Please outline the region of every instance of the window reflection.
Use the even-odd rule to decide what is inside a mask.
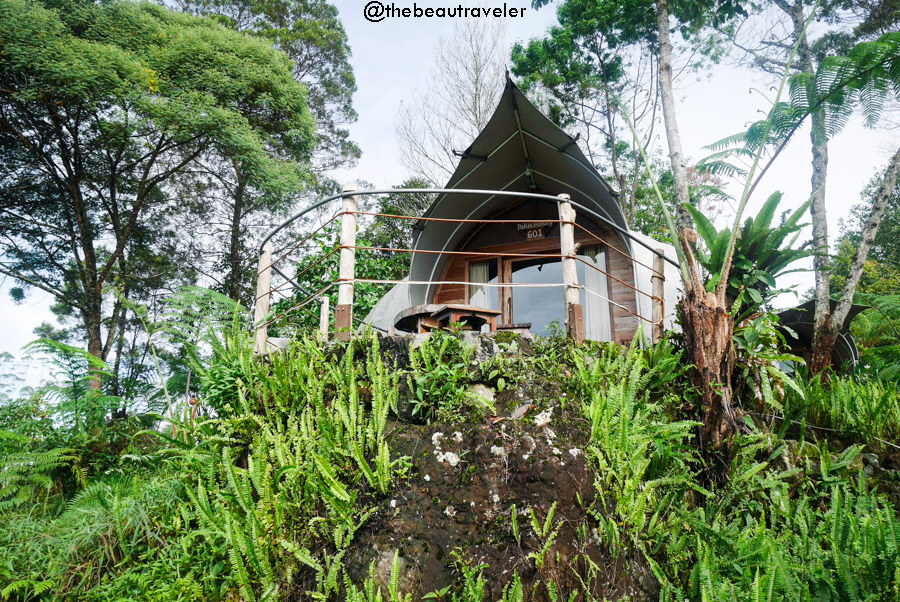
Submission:
[[[545,336],[549,334],[549,324],[556,320],[560,325],[564,323],[564,289],[559,284],[563,282],[562,273],[562,264],[558,258],[548,258],[520,261],[513,261],[512,266],[512,282],[516,284],[556,284],[551,287],[512,287],[513,322],[517,324],[531,324],[530,331],[534,334]]]
[[[534,335],[549,336],[551,323],[556,322],[561,326],[565,323],[565,305],[561,259],[555,257],[513,260],[508,263],[511,284],[554,285],[527,287],[514,286],[506,288],[511,298],[512,316],[505,315],[506,320],[518,325],[527,325]],[[579,301],[583,308],[585,335],[588,339],[603,341],[612,340],[612,329],[606,256],[601,247],[593,246],[582,249],[578,256],[584,260],[576,262],[578,283],[582,285]],[[469,283],[490,283],[507,282],[499,277],[499,259],[490,259],[483,261],[473,261],[468,264]],[[499,309],[500,288],[470,284],[468,298],[471,305],[489,309]]]

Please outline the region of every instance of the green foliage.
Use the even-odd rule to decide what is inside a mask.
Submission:
[[[43,441],[53,436],[55,432],[52,415],[54,410],[40,397],[33,395],[26,399],[16,399],[4,401],[0,406],[0,431],[9,434],[0,438],[0,454],[20,450],[23,438],[28,441]]]
[[[382,362],[377,337],[364,347],[362,364],[354,362],[355,344],[338,357],[307,338],[266,359],[252,357],[250,340],[236,322],[225,336],[211,328],[209,341],[224,341],[212,355],[210,368],[197,375],[209,398],[220,406],[216,416],[172,424],[172,430],[132,432],[124,449],[113,447],[111,426],[101,430],[103,441],[81,435],[73,440],[78,448],[50,447],[58,435],[33,443],[35,451],[4,454],[0,471],[0,539],[9,544],[9,560],[0,565],[0,589],[6,588],[4,595],[35,596],[47,591],[86,599],[139,598],[192,600],[223,600],[238,593],[244,599],[271,598],[301,575],[313,587],[309,595],[324,599],[340,592],[343,554],[371,513],[370,503],[388,491],[406,468],[406,459],[392,458],[385,434],[389,412],[396,411],[399,373]],[[3,449],[30,441],[25,434],[3,432]],[[209,386],[235,366],[241,373],[224,387]],[[49,540],[27,536],[31,532],[54,534]],[[80,491],[64,485],[73,478],[79,479]],[[21,521],[21,512],[31,512],[28,521]]]
[[[802,358],[782,351],[788,346],[785,333],[789,336],[797,336],[788,328],[780,325],[777,315],[769,313],[761,313],[743,321],[734,328],[733,342],[735,349],[735,372],[739,377],[736,381],[738,387],[750,392],[761,405],[760,409],[783,410],[781,401],[785,388],[791,388],[802,400],[803,392],[794,379],[783,370],[784,363],[791,362],[797,367],[803,363]]]
[[[535,560],[535,566],[539,571],[543,568],[545,560],[545,556],[554,543],[559,533],[560,524],[554,524],[553,520],[557,504],[554,501],[543,522],[539,521],[535,513],[533,508],[529,508],[532,528],[539,542],[541,547],[528,555],[528,558]]]
[[[35,504],[41,497],[49,495],[58,484],[60,472],[71,470],[84,483],[84,474],[76,468],[78,459],[75,450],[64,448],[53,448],[45,451],[23,452],[3,455],[0,459],[0,511],[6,508],[20,506],[26,503]],[[0,431],[0,439],[25,443],[27,439],[5,431]]]
[[[529,341],[521,339],[509,332],[509,338],[494,336],[492,340],[499,352],[480,364],[481,380],[501,393],[509,389],[516,389],[534,379],[537,375],[552,382],[563,381],[570,360],[572,341],[564,332],[557,320],[548,326],[549,335]],[[559,401],[564,407],[565,398]]]
[[[614,516],[598,510],[595,515],[602,538],[614,555],[630,547],[644,553],[652,563],[653,542],[659,539],[670,526],[668,522],[690,490],[695,489],[690,468],[697,460],[696,450],[689,444],[695,423],[684,421],[670,421],[665,418],[666,409],[677,401],[673,392],[665,393],[666,388],[683,370],[676,364],[654,361],[668,354],[648,354],[639,350],[636,339],[629,350],[623,351],[611,346],[595,357],[575,352],[576,380],[583,393],[583,412],[590,425],[590,445],[585,451],[597,475],[598,492],[614,506]]]
[[[433,195],[421,194],[392,194],[378,197],[371,208],[361,207],[361,211],[368,210],[381,215],[373,217],[359,216],[359,231],[357,235],[357,246],[374,248],[357,250],[357,277],[361,279],[398,281],[408,277],[411,253],[377,249],[412,249],[413,221],[380,216],[388,215],[419,216],[429,207]],[[330,298],[331,307],[336,307],[339,263],[339,224],[335,222],[316,234],[304,245],[305,255],[297,262],[295,281],[300,285],[293,299],[280,301],[273,309],[276,327],[289,332],[318,327],[318,312],[310,307],[294,307],[310,295],[321,291]],[[357,282],[354,288],[354,318],[363,319],[393,285],[389,283]],[[410,178],[401,184],[401,188],[428,187],[428,182]]]
[[[736,458],[732,479],[716,499],[710,498],[705,508],[698,508],[681,516],[685,525],[669,542],[669,551],[685,554],[684,570],[690,569],[685,590],[666,589],[671,598],[688,596],[695,599],[724,600],[888,599],[896,592],[897,534],[898,520],[894,508],[881,497],[867,492],[848,470],[857,448],[850,448],[833,463],[828,449],[819,450],[819,471],[812,462],[807,464],[807,488],[793,492],[789,483],[791,472],[778,472],[771,463],[785,450],[779,448],[760,463],[757,455],[766,448],[763,443],[744,441]]]
[[[199,369],[197,373],[201,381],[201,387],[204,403],[222,416],[232,415],[237,411],[236,405],[242,387],[248,386],[258,374],[261,368],[254,358],[251,337],[247,330],[241,328],[236,322],[232,328],[222,333],[222,341],[217,337],[210,339],[212,353],[207,365],[194,363]]]
[[[822,140],[833,137],[845,127],[854,111],[860,109],[868,127],[876,125],[888,100],[900,92],[900,33],[890,32],[873,41],[859,43],[843,56],[829,56],[822,59],[815,73],[797,73],[789,78],[790,101],[776,102],[769,112],[767,119],[755,122],[746,131],[723,139],[709,146],[713,153],[697,166],[708,172],[729,175],[735,172],[735,167],[730,161],[731,157],[750,157],[762,146],[770,145],[780,150],[784,147],[808,116],[815,114],[820,117],[813,121],[816,136]]]
[[[839,378],[835,378],[826,383],[816,377],[796,380],[799,386],[797,390],[788,390],[784,401],[785,415],[796,420],[804,420],[809,424],[834,429],[847,436],[854,437],[870,445],[878,446],[876,439],[896,441],[900,438],[900,393],[893,381],[884,381],[861,374]]]
[[[235,380],[233,388],[218,392],[227,409],[223,416],[198,424],[200,439],[209,441],[208,468],[188,492],[210,545],[220,545],[228,550],[231,577],[246,600],[274,595],[300,571],[312,571],[327,590],[329,569],[328,556],[341,556],[369,514],[365,500],[387,491],[406,461],[392,458],[384,434],[389,411],[396,410],[397,375],[381,362],[377,338],[372,336],[364,373],[358,374],[351,345],[342,358],[331,361],[312,340],[299,340],[282,352],[270,356],[268,366],[251,357],[241,378]],[[360,399],[362,377],[371,395],[371,407]],[[249,353],[250,341],[246,340],[229,354]],[[206,378],[219,378],[212,371]],[[323,557],[322,549],[333,550]]]
[[[521,78],[520,85],[544,110],[553,122],[572,134],[579,134],[582,148],[586,146],[590,160],[619,191],[619,201],[630,228],[663,240],[672,241],[666,232],[665,221],[654,194],[654,184],[663,190],[668,204],[673,205],[675,179],[657,155],[652,158],[658,178],[652,181],[641,167],[641,148],[650,154],[656,154],[650,134],[640,141],[633,141],[623,121],[627,116],[620,105],[628,106],[639,130],[651,131],[658,112],[658,84],[651,54],[656,51],[655,8],[653,2],[597,2],[586,0],[568,0],[558,4],[557,21],[541,38],[514,44],[511,53],[511,72]],[[694,23],[681,22],[687,35],[708,18],[724,18],[741,6],[739,2],[706,3],[711,10],[709,14],[688,16],[682,3],[668,3],[676,15]],[[691,170],[690,200],[699,206],[704,199],[724,197],[706,175]],[[706,58],[717,55],[717,49],[696,36],[698,54]]]
[[[36,512],[0,515],[0,536],[5,553],[5,563],[0,568],[0,580],[7,583],[2,595],[17,594],[14,599],[38,597],[42,591],[55,593],[59,598],[76,595],[89,600],[136,598],[158,600],[180,600],[223,599],[214,584],[221,583],[221,566],[216,566],[217,551],[208,548],[191,533],[183,504],[185,499],[180,481],[171,475],[146,476],[133,475],[97,478],[69,502],[60,515],[43,515]]]
[[[882,296],[867,296],[859,299],[872,305],[873,309],[863,312],[855,318],[851,326],[851,331],[861,348],[860,371],[877,375],[886,382],[895,382],[900,376],[900,295],[886,295]]]
[[[198,365],[202,404],[216,403],[192,420],[171,420],[159,431],[139,431],[131,421],[112,421],[93,436],[33,414],[48,409],[25,404],[0,415],[0,426],[23,428],[0,434],[0,549],[0,595],[14,599],[257,600],[296,595],[305,599],[408,602],[412,596],[401,591],[402,562],[395,552],[388,576],[374,562],[360,584],[344,568],[359,538],[407,471],[408,459],[396,457],[389,445],[390,416],[399,403],[401,379],[408,378],[412,395],[421,387],[432,419],[479,422],[482,416],[441,386],[454,378],[460,390],[480,373],[459,333],[437,331],[413,352],[408,375],[391,363],[372,333],[349,344],[325,344],[305,337],[264,358],[252,356],[249,336],[225,310],[207,334],[219,350],[192,351]],[[680,353],[667,340],[654,345],[571,344],[556,339],[534,341],[534,355],[526,355],[515,338],[504,347],[520,359],[498,365],[518,392],[533,384],[563,384],[589,438],[583,449],[597,490],[575,537],[602,547],[612,559],[641,557],[661,586],[663,600],[890,599],[900,585],[899,518],[891,501],[869,489],[860,446],[840,447],[840,440],[787,441],[747,420],[747,432],[734,438],[727,480],[708,483],[695,443],[696,423],[689,419],[694,398]],[[764,405],[784,412],[782,435],[797,423],[833,428],[874,448],[900,437],[900,407],[895,388],[881,380],[833,376],[829,386],[797,376],[793,387],[771,368],[776,326],[763,313],[738,331],[740,357],[756,359],[744,365],[770,377],[772,397]],[[526,563],[500,584],[489,583],[486,568],[459,553],[453,555],[454,583],[427,595],[427,599],[476,602],[491,594],[513,602],[544,594],[548,600],[573,600],[593,590],[605,574],[587,555],[573,560],[581,591],[568,591],[552,578],[519,575],[553,568],[553,550],[568,526],[553,503],[546,512],[509,507],[510,551]]]
[[[42,387],[38,394],[55,403],[55,408],[60,418],[73,425],[76,433],[101,425],[108,411],[119,406],[119,399],[89,388],[90,380],[98,374],[109,375],[108,368],[104,362],[82,349],[49,339],[42,338],[28,344],[25,350],[42,358],[54,371],[54,380]]]
[[[900,184],[898,184],[888,199],[882,218],[865,263],[856,292],[857,297],[864,301],[867,297],[893,295],[900,287]],[[831,289],[839,290],[843,288],[862,236],[863,227],[871,211],[873,203],[883,179],[883,174],[879,173],[870,180],[862,192],[864,202],[851,207],[849,219],[841,224],[842,230],[837,242],[837,250],[830,263]]]
[[[783,219],[779,226],[773,227],[772,223],[781,199],[781,193],[771,195],[756,216],[747,218],[736,236],[733,262],[728,278],[726,297],[735,307],[737,323],[758,311],[768,300],[784,291],[776,288],[776,277],[789,273],[793,263],[812,254],[807,248],[809,244],[797,245],[800,231],[806,226],[799,221],[811,205],[809,200]],[[706,284],[708,293],[714,291],[722,275],[732,230],[727,227],[718,232],[707,217],[693,206],[686,205],[685,209],[689,212],[706,249],[697,251],[698,260],[709,275]]]
[[[410,350],[410,373],[407,378],[409,387],[414,397],[413,415],[428,421],[436,417],[439,421],[462,420],[465,407],[469,401],[479,402],[471,398],[465,387],[470,382],[469,367],[474,352],[461,338],[457,333],[436,330],[416,348]],[[482,402],[481,406],[484,410],[490,406]]]
[[[306,88],[293,79],[290,61],[264,40],[240,34],[212,21],[172,11],[155,3],[122,1],[94,3],[77,0],[11,0],[0,5],[0,103],[4,117],[0,125],[0,146],[8,186],[1,200],[4,262],[0,271],[23,286],[40,289],[55,297],[59,313],[76,319],[80,336],[94,357],[107,358],[125,320],[123,304],[111,302],[111,289],[120,287],[127,298],[136,298],[196,276],[178,260],[186,251],[177,243],[176,218],[190,220],[202,214],[203,203],[173,194],[175,181],[201,157],[214,161],[239,157],[245,178],[274,195],[295,193],[307,178],[315,125],[308,108]]]
[[[851,330],[861,351],[861,370],[870,373],[876,373],[886,380],[896,380],[900,374],[900,297],[896,294],[900,287],[900,183],[889,199],[882,219],[859,280],[854,302],[870,305],[874,308],[860,314],[852,321]],[[849,222],[838,241],[837,252],[831,262],[831,288],[842,290],[861,238],[863,226],[868,215],[875,194],[881,181],[880,177],[874,177],[862,193],[867,202],[851,207]]]
[[[457,559],[456,566],[460,573],[460,577],[462,581],[459,591],[454,593],[452,598],[453,602],[480,602],[485,599],[487,582],[482,573],[484,569],[488,568],[488,564],[481,564],[473,566],[464,561],[461,557],[457,555]]]
[[[388,584],[388,594],[386,598],[383,594],[383,590],[377,585],[374,561],[370,566],[369,574],[363,584],[362,590],[357,589],[355,585],[348,581],[346,602],[413,602],[410,594],[403,595],[399,594],[399,551],[396,551],[392,559],[390,577]]]
[[[309,88],[309,104],[316,121],[318,150],[314,161],[317,172],[349,165],[360,155],[359,148],[350,139],[346,126],[357,118],[352,105],[352,96],[356,89],[355,78],[349,60],[351,52],[346,33],[334,4],[321,0],[268,0],[264,2],[251,2],[243,0],[193,0],[179,5],[197,14],[214,15],[228,26],[257,36],[270,41],[292,60],[295,77]]]
[[[525,592],[523,584],[517,571],[514,572],[512,580],[504,586],[501,601],[504,602],[524,602],[525,596]]]
[[[587,31],[593,31],[611,37],[613,44],[631,44],[641,41],[655,41],[657,28],[655,3],[647,0],[630,0],[623,2],[578,0],[574,2],[570,0],[560,9],[582,13],[578,23]],[[742,3],[731,0],[709,0],[702,2],[691,2],[687,0],[681,0],[669,3],[669,13],[676,18],[679,30],[686,36],[699,32],[704,26],[719,24],[736,15],[745,13]],[[547,5],[553,0],[537,0],[533,3],[536,8]]]
[[[836,455],[824,444],[818,447],[801,442],[790,449],[774,435],[757,432],[735,438],[729,480],[712,488],[698,484],[695,472],[699,459],[690,445],[693,424],[669,418],[663,410],[678,399],[669,388],[680,369],[661,365],[653,357],[673,357],[663,343],[661,354],[632,347],[626,354],[610,349],[595,356],[576,354],[576,382],[585,394],[583,409],[591,425],[590,462],[597,472],[597,490],[603,501],[592,511],[603,541],[614,555],[627,548],[643,553],[662,588],[661,599],[747,600],[886,599],[897,589],[895,567],[900,555],[896,530],[900,522],[893,506],[880,496],[867,492],[864,479],[852,471],[861,448],[853,446]],[[855,394],[836,393],[845,399],[877,401],[885,392],[859,387],[848,380],[835,378],[833,386],[855,388]],[[805,411],[818,402],[811,383],[801,382],[797,387],[805,390]],[[800,392],[790,389],[785,400],[785,411],[791,413]],[[853,412],[844,406],[836,413],[847,417]],[[860,424],[875,417],[859,415]]]

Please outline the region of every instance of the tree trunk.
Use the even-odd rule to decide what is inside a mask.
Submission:
[[[660,89],[665,126],[674,178],[678,215],[679,240],[687,265],[689,277],[685,284],[685,295],[681,303],[681,311],[686,350],[692,363],[691,378],[694,385],[701,393],[703,422],[700,433],[700,446],[721,456],[737,428],[737,416],[732,405],[733,401],[731,379],[734,360],[733,343],[733,320],[724,296],[706,292],[693,250],[696,240],[692,219],[680,205],[690,202],[687,174],[680,138],[675,108],[672,75],[672,47],[669,37],[668,24],[669,20],[666,0],[657,0]],[[724,463],[712,466],[714,475],[721,470],[727,471],[728,465]]]
[[[686,294],[681,305],[685,345],[693,365],[692,374],[693,384],[701,391],[702,401],[703,424],[701,428],[701,444],[702,448],[720,450],[729,442],[731,436],[736,432],[739,415],[732,406],[732,393],[731,376],[734,365],[734,355],[732,346],[733,318],[714,294],[695,290]]]
[[[694,226],[688,212],[682,208],[682,203],[690,203],[690,198],[687,172],[677,119],[673,86],[672,49],[669,33],[669,14],[667,0],[657,0],[657,12],[659,47],[659,82],[666,134],[675,187],[677,224],[679,230],[689,229]]]
[[[86,431],[96,426],[95,418],[97,398],[102,393],[102,371],[99,367],[91,366],[89,370],[88,387],[83,408],[84,424]],[[88,351],[94,358],[103,359],[103,343],[101,333],[101,317],[98,303],[98,311],[85,314],[85,322],[88,335]]]
[[[859,246],[852,262],[840,301],[832,316],[834,331],[839,332],[846,326],[845,322],[851,308],[856,289],[864,267],[869,251],[874,242],[887,205],[892,196],[900,171],[900,147],[895,152],[885,172],[877,193],[871,210],[862,230]]]
[[[236,301],[241,301],[242,278],[241,235],[241,224],[244,212],[244,196],[246,185],[242,177],[239,166],[235,165],[235,171],[238,177],[238,181],[233,200],[234,202],[231,225],[229,254],[228,258],[229,264],[229,273],[225,288],[227,296]]]
[[[814,257],[815,291],[814,331],[810,369],[811,373],[819,373],[830,364],[831,352],[836,336],[836,332],[831,317],[829,257],[826,205],[826,191],[828,160],[828,144],[823,125],[823,116],[821,110],[812,112],[811,119],[812,126],[810,135],[812,162],[811,191],[812,202],[811,209],[813,243],[817,253]],[[796,0],[791,4],[778,1],[778,6],[791,17],[793,29],[793,39],[799,42],[797,49],[797,64],[804,72],[815,73],[810,47],[805,34],[805,19],[802,0]]]
[[[821,132],[822,115],[817,111],[812,116],[812,126],[811,139],[813,172],[811,177],[813,202],[810,209],[812,218],[813,244],[817,254],[813,258],[815,281],[814,334],[809,368],[812,374],[818,374],[831,364],[831,352],[837,335],[831,314],[831,306],[829,260],[829,250],[825,198],[828,156],[827,140],[824,135],[817,135],[817,131]]]

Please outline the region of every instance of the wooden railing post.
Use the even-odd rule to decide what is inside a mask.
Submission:
[[[652,289],[652,301],[653,305],[652,316],[653,324],[651,334],[652,341],[655,343],[659,341],[663,338],[663,321],[665,313],[664,298],[664,271],[665,267],[662,249],[657,249],[654,257],[653,266],[654,272],[651,277]]]
[[[329,330],[329,325],[330,299],[327,294],[323,294],[320,307],[319,326],[319,331],[321,340],[326,341],[328,340]]]
[[[335,325],[338,340],[346,341],[350,340],[352,329],[352,311],[354,292],[355,262],[357,197],[353,196],[343,198],[342,207],[340,244],[341,248],[340,253],[338,296],[335,317]],[[342,192],[352,192],[356,190],[356,186],[345,186]]]
[[[270,309],[272,261],[273,250],[271,244],[265,244],[259,257],[254,319],[255,329],[255,341],[254,350],[255,354],[265,354],[267,350],[267,325],[265,321]]]
[[[565,303],[566,329],[569,336],[578,343],[584,342],[584,327],[583,308],[580,303],[577,276],[577,267],[574,225],[576,218],[576,213],[570,202],[569,194],[559,194],[558,208],[560,221],[560,240],[562,260],[562,269],[565,286]]]

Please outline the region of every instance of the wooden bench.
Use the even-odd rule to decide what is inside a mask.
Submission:
[[[414,306],[400,312],[395,319],[395,328],[403,332],[424,333],[436,329],[446,328],[455,323],[460,324],[463,330],[469,330],[480,331],[484,325],[488,326],[490,331],[496,331],[496,320],[502,311],[482,308],[470,305],[458,304],[429,304]]]

